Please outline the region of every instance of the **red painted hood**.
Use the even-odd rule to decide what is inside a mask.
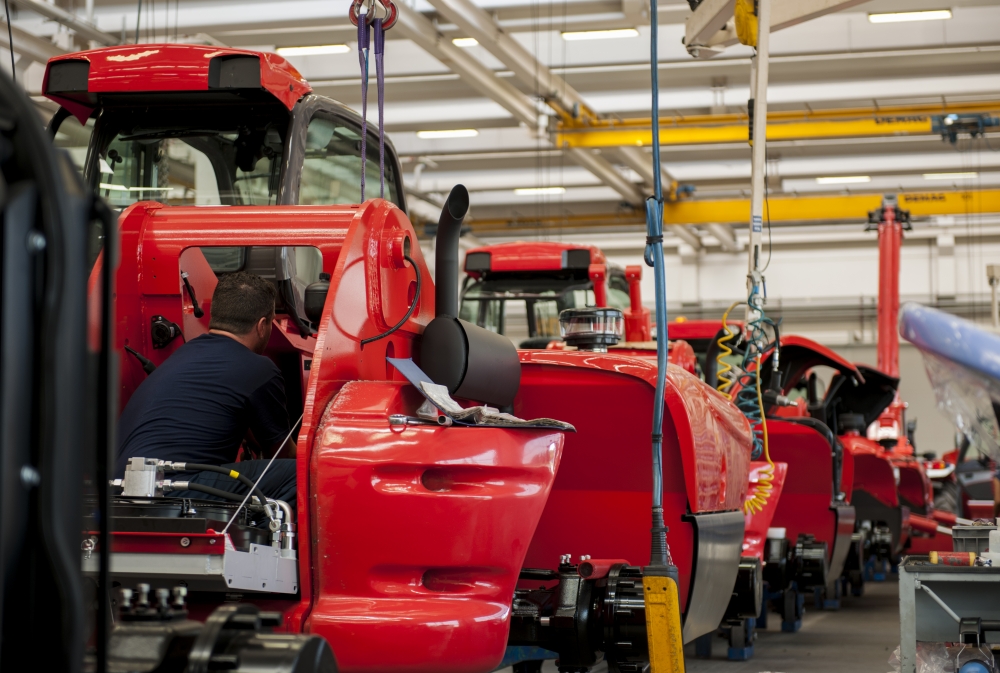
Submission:
[[[533,242],[519,241],[479,247],[468,250],[466,254],[467,270],[471,275],[478,275],[479,271],[468,268],[469,255],[489,255],[488,272],[558,271],[567,267],[566,252],[581,250],[590,252],[589,264],[606,264],[606,258],[603,252],[595,246],[553,242]]]
[[[176,44],[142,44],[110,47],[61,55],[50,59],[46,67],[42,88],[45,96],[62,105],[83,121],[98,107],[98,94],[226,90],[225,82],[210,82],[210,75],[226,60],[242,57],[258,58],[260,65],[260,89],[268,92],[290,109],[304,95],[312,91],[311,86],[289,62],[277,54],[224,47]],[[67,88],[67,77],[61,76],[52,81],[52,67],[72,60],[84,64],[78,74],[81,83],[86,68],[86,90],[71,76],[71,88]]]

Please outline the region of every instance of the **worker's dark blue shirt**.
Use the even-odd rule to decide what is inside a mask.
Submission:
[[[240,343],[224,335],[206,334],[192,340],[178,349],[144,381],[132,395],[119,421],[116,477],[122,477],[129,458],[138,457],[218,465],[234,462],[243,439],[249,428],[260,447],[272,449],[283,440],[289,431],[283,382],[279,369],[269,358],[256,354]]]

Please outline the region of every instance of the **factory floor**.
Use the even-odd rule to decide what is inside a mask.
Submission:
[[[780,617],[772,613],[768,630],[758,631],[754,658],[744,662],[726,661],[727,641],[721,638],[714,639],[712,659],[695,659],[693,644],[685,649],[686,673],[845,673],[886,673],[893,670],[888,661],[899,642],[898,584],[893,574],[883,583],[867,582],[863,598],[845,598],[839,611],[821,611],[813,609],[808,598],[802,628],[797,634],[780,632]],[[548,661],[543,667],[542,673],[556,673],[554,662]],[[593,673],[601,673],[607,670],[603,663]],[[506,668],[496,673],[511,673],[512,669]]]
[[[821,611],[812,609],[808,597],[802,628],[797,634],[780,632],[780,616],[769,617],[769,630],[758,632],[754,658],[745,662],[726,661],[727,641],[718,637],[713,645],[713,658],[709,660],[694,659],[692,646],[686,649],[686,673],[845,673],[885,673],[893,669],[888,660],[899,643],[899,609],[897,576],[890,575],[886,582],[866,583],[864,597],[844,599],[840,611]]]

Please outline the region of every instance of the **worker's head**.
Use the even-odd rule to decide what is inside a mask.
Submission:
[[[270,337],[272,321],[274,317],[276,293],[272,283],[254,274],[243,272],[237,272],[223,276],[219,281],[212,298],[210,329],[223,331],[241,337],[255,353],[263,353]]]

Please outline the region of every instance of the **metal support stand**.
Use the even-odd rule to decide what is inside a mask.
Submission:
[[[746,661],[752,658],[754,653],[754,648],[756,620],[752,617],[729,623],[729,646],[727,652],[727,659],[731,661]]]
[[[783,592],[781,603],[782,623],[781,628],[783,632],[794,633],[801,629],[804,612],[804,595],[798,591],[797,587],[794,583]]]
[[[884,582],[888,572],[887,567],[888,561],[885,559],[880,559],[873,555],[867,561],[865,565],[864,574],[865,580],[869,581]]]
[[[695,639],[695,654],[696,658],[705,659],[710,659],[712,654],[712,644],[717,632],[713,631],[700,636]]]
[[[834,580],[832,594],[828,592],[826,586],[814,587],[814,604],[817,609],[835,611],[840,609],[841,605],[840,599],[843,585],[842,579],[839,578]]]

